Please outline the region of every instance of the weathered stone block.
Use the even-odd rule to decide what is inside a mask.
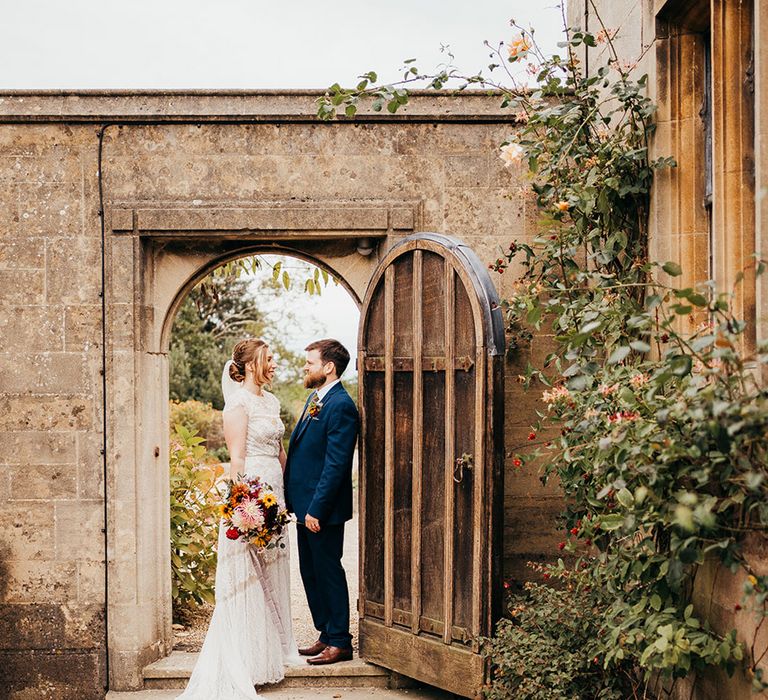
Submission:
[[[47,396],[12,395],[0,397],[0,431],[42,431],[82,430],[90,428],[93,423],[93,403],[91,399],[79,396],[69,397]]]
[[[14,500],[56,500],[77,498],[77,490],[76,465],[72,464],[60,465],[35,465],[13,466],[9,468],[11,481],[10,492],[10,498]]]
[[[101,347],[102,343],[102,312],[100,303],[86,305],[70,306],[66,307],[64,317],[64,349],[68,351],[81,351],[88,352]]]
[[[105,639],[105,609],[102,595],[100,600],[71,602],[63,606],[64,620],[64,638],[68,648],[93,649],[103,647]]]
[[[0,433],[0,461],[9,464],[75,464],[75,436],[70,433],[25,431],[12,433]]]
[[[111,304],[108,316],[108,343],[112,348],[121,349],[133,348],[137,346],[136,339],[136,334],[134,331],[134,308],[132,304]]]
[[[409,124],[408,129],[397,129],[394,138],[396,152],[400,154],[432,154],[436,153],[451,154],[474,154],[494,150],[506,138],[507,130],[503,127],[491,127],[487,129],[468,130],[457,124]]]
[[[27,353],[38,352],[60,351],[64,349],[64,332],[63,313],[55,307],[35,306],[19,306],[15,307],[5,307],[0,315],[0,352],[7,352],[20,349]]]
[[[19,231],[22,236],[70,237],[82,235],[82,194],[80,184],[62,184],[37,183],[19,186]]]
[[[37,304],[43,302],[45,290],[45,276],[42,271],[32,270],[0,270],[0,286],[2,290],[2,299],[5,304]]]
[[[5,690],[4,700],[103,700],[106,686],[105,661],[104,650],[89,650],[43,651],[8,651],[0,652],[0,687]]]
[[[81,166],[79,159],[65,149],[60,148],[57,152],[52,151],[43,157],[31,156],[0,157],[0,182],[6,182],[38,186],[48,183],[76,182],[82,178]]]
[[[45,262],[45,239],[41,238],[7,239],[2,238],[3,223],[0,215],[0,269],[18,270],[23,269],[43,269]]]
[[[100,269],[101,259],[98,239],[82,238],[74,239],[56,238],[50,240],[47,245],[46,282],[46,298],[53,302],[69,304],[98,303],[101,287],[100,274],[93,274]]]
[[[12,560],[8,562],[8,583],[3,602],[14,603],[63,603],[77,600],[77,588],[76,565],[71,561],[54,561],[34,560],[24,561]]]
[[[87,378],[85,358],[81,353],[57,353],[51,352],[31,355],[0,354],[0,392],[14,394],[46,393],[63,394],[78,394],[90,391],[90,383]]]
[[[77,438],[77,476],[78,494],[81,499],[104,499],[104,480],[103,457],[101,450],[103,449],[103,436],[99,433],[78,433]]]
[[[478,155],[446,156],[444,160],[445,174],[445,179],[447,187],[489,187],[489,169],[488,154]]]
[[[37,602],[33,604],[0,604],[0,627],[4,632],[0,637],[0,651],[47,649],[97,648],[104,642],[104,608],[102,604],[86,603],[53,604]]]
[[[105,556],[103,531],[104,523],[103,503],[96,501],[75,501],[73,502],[60,502],[55,505],[56,520],[55,533],[56,558],[71,560],[103,561]]]
[[[0,651],[7,651],[32,649],[51,648],[62,645],[63,637],[63,618],[61,605],[37,603],[35,604],[0,604],[0,629],[4,630],[0,637]]]
[[[105,566],[103,562],[87,561],[77,561],[77,583],[78,601],[86,603],[90,603],[104,605],[106,601],[106,595]]]
[[[446,189],[444,202],[445,214],[444,228],[463,239],[476,238],[476,242],[497,250],[500,243],[507,244],[514,238],[520,238],[523,228],[522,200],[506,188],[476,188],[459,187]],[[484,259],[482,250],[476,250],[478,256]],[[499,256],[494,252],[493,259]],[[474,232],[475,236],[468,236]]]
[[[23,560],[54,559],[54,511],[52,503],[40,502],[5,502],[0,509],[0,562],[13,559]],[[0,577],[0,587],[3,587],[3,577]]]

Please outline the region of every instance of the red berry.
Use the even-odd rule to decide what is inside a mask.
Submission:
[[[536,434],[535,432],[531,432],[528,436],[528,440],[531,441],[536,439]]]
[[[579,532],[579,528],[577,527],[573,527],[572,529],[571,527],[570,533],[573,535],[577,535]]]
[[[558,548],[561,550],[562,550],[566,547],[566,543],[563,541],[562,541],[558,544]]]

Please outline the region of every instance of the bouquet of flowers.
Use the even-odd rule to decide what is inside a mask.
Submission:
[[[251,544],[259,551],[276,548],[284,548],[285,544],[282,540],[282,535],[290,518],[288,511],[279,502],[271,487],[255,476],[237,481],[227,481],[227,490],[221,510],[226,528],[226,538],[233,540],[240,539]]]

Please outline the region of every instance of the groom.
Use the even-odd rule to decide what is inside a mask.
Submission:
[[[314,390],[308,399],[303,413],[290,438],[285,477],[286,498],[290,509],[296,514],[300,572],[315,627],[319,632],[319,639],[310,647],[299,649],[299,653],[308,657],[307,662],[314,665],[334,663],[352,658],[351,636],[349,632],[349,596],[345,574],[341,563],[345,522],[352,518],[352,462],[358,434],[358,410],[339,380],[350,360],[349,352],[336,340],[326,339],[313,342],[306,347],[305,387]]]

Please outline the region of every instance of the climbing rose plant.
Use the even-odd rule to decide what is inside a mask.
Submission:
[[[407,84],[419,81],[437,89],[458,82],[458,91],[471,86],[495,88],[518,125],[498,153],[507,166],[525,166],[541,217],[540,234],[532,241],[513,241],[489,267],[494,271],[521,270],[514,296],[504,301],[511,352],[517,352],[538,332],[552,334],[552,351],[540,367],[529,366],[521,379],[531,391],[543,392],[543,406],[527,447],[519,446],[512,464],[543,463],[543,481],[557,477],[567,501],[563,521],[568,535],[558,546],[568,559],[540,569],[544,578],[559,584],[533,583],[511,597],[510,614],[485,646],[495,668],[487,693],[490,698],[639,698],[705,667],[746,668],[757,691],[768,687],[756,638],[738,643],[735,631],[718,635],[691,602],[698,570],[708,559],[745,576],[743,607],[756,615],[758,631],[766,616],[768,576],[752,569],[743,549],[746,541],[765,538],[768,520],[768,391],[755,379],[768,361],[768,346],[746,351],[745,323],[729,313],[729,295],[718,294],[712,284],[680,289],[673,284],[682,271],[674,261],[657,265],[648,259],[648,218],[651,187],[656,170],[676,166],[672,157],[649,158],[654,106],[646,96],[646,77],[633,78],[633,67],[621,62],[613,46],[614,33],[605,26],[596,34],[570,28],[561,55],[545,56],[529,31],[512,22],[519,34],[510,44],[493,47],[489,73],[465,76],[449,66],[430,76],[406,61],[401,84],[379,86],[375,72],[365,74],[354,89],[333,85],[318,103],[319,118],[354,117],[360,103],[372,98],[372,109],[394,113],[408,101]],[[585,75],[577,55],[581,47],[605,44],[605,64]],[[531,88],[518,86],[510,69],[522,63],[536,84]],[[511,86],[491,77],[503,71]],[[569,619],[561,600],[577,614]],[[758,275],[765,265],[755,260]]]

